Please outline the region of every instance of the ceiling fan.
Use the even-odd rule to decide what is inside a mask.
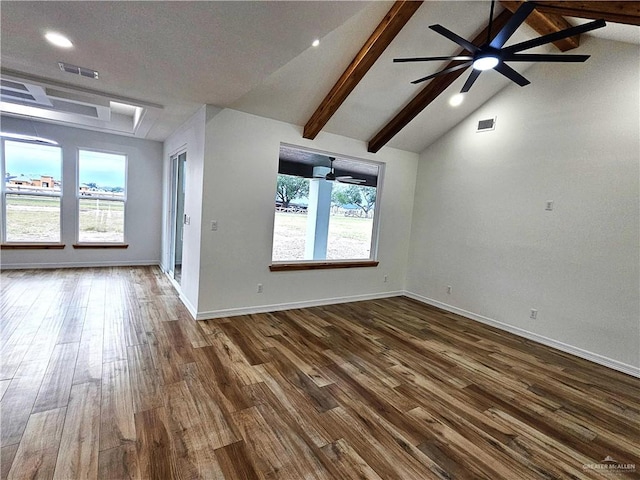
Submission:
[[[314,178],[323,178],[329,181],[336,181],[342,183],[346,183],[358,185],[367,181],[363,179],[354,178],[351,176],[336,176],[335,171],[333,165],[335,158],[333,157],[329,157],[331,164],[331,170],[325,175],[314,175]]]
[[[428,80],[434,77],[472,66],[473,69],[460,92],[466,94],[483,71],[493,69],[522,87],[531,82],[504,62],[585,62],[590,55],[534,54],[521,54],[522,51],[603,27],[607,24],[602,20],[597,20],[581,25],[569,28],[510,46],[504,47],[508,40],[536,7],[535,2],[524,2],[492,40],[491,33],[495,0],[492,0],[490,13],[487,39],[486,43],[478,46],[438,24],[428,27],[464,48],[470,55],[431,57],[395,58],[393,62],[412,62],[435,61],[462,61],[463,63],[453,66],[411,82],[415,84]]]

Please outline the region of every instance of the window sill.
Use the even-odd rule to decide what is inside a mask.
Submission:
[[[115,243],[111,244],[107,243],[78,243],[73,245],[73,249],[124,249],[128,248],[128,244],[122,243]]]
[[[277,263],[269,265],[269,270],[273,272],[284,271],[315,270],[320,269],[358,268],[365,267],[378,267],[379,261],[365,260],[363,261],[338,261],[316,262]]]
[[[4,250],[23,249],[64,249],[66,244],[56,243],[37,243],[33,242],[21,243],[15,242],[17,243],[4,243],[0,245],[0,248]]]

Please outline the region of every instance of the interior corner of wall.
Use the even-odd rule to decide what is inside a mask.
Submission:
[[[210,121],[212,119],[220,113],[223,109],[223,108],[211,104],[207,104],[206,106],[205,104],[205,118],[206,122]]]

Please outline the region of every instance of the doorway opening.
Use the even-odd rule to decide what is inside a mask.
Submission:
[[[172,230],[170,273],[171,277],[179,284],[181,284],[182,276],[183,240],[184,226],[186,222],[185,209],[185,174],[186,160],[187,156],[186,152],[182,152],[171,157],[172,177],[172,201],[171,232]]]

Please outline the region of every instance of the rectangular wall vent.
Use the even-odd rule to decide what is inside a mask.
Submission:
[[[64,63],[62,62],[58,62],[59,68],[63,71],[69,73],[80,75],[84,77],[95,79],[99,79],[99,74],[97,71],[87,68]]]
[[[490,119],[480,120],[478,123],[477,132],[490,131],[495,129],[495,123],[496,119],[495,117]]]

